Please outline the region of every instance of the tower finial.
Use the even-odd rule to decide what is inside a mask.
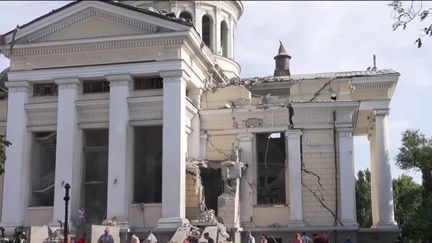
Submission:
[[[278,52],[278,53],[279,54],[274,57],[276,66],[274,72],[274,76],[290,76],[289,61],[290,58],[291,60],[291,56],[288,55],[281,41],[279,39],[280,44]]]

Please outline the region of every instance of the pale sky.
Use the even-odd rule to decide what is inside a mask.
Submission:
[[[417,182],[421,181],[419,173],[402,171],[395,166],[395,157],[400,146],[401,132],[408,128],[417,129],[432,138],[432,103],[430,99],[432,88],[432,38],[424,37],[422,48],[418,49],[414,44],[415,39],[421,34],[418,30],[422,27],[415,22],[404,31],[400,30],[393,32],[391,26],[394,21],[391,17],[391,9],[387,5],[391,1],[365,2],[307,2],[295,1],[291,2],[277,1],[243,1],[245,11],[237,27],[236,44],[236,59],[242,67],[241,77],[269,76],[273,74],[274,66],[273,57],[277,54],[279,39],[283,42],[286,49],[291,56],[291,74],[344,71],[363,70],[372,65],[372,55],[377,54],[377,68],[390,68],[401,73],[399,81],[390,106],[389,127],[390,153],[393,178],[405,173],[414,177]],[[13,30],[17,24],[22,25],[69,2],[51,2],[0,1],[0,34]],[[366,137],[355,137],[355,171],[369,167],[369,145]],[[8,60],[1,55],[0,60],[0,71],[9,65]],[[431,7],[432,3],[424,2],[425,7]]]

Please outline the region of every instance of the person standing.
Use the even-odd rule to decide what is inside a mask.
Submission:
[[[260,237],[260,243],[267,243],[267,238],[265,234],[263,232]]]
[[[353,243],[350,236],[347,236],[346,241],[345,239],[344,243]]]
[[[248,231],[247,233],[248,239],[248,243],[255,243],[255,239],[252,234],[252,231]]]
[[[300,233],[296,233],[295,236],[294,241],[293,239],[292,243],[302,243],[301,237]]]
[[[205,234],[203,235],[206,240],[207,238],[208,243],[214,243],[214,239],[210,237],[208,232],[205,232],[207,233],[203,233]]]
[[[139,237],[137,237],[134,233],[131,237],[131,243],[140,243]]]
[[[306,235],[306,232],[302,232],[302,236],[301,237],[302,243],[313,243],[313,240],[309,237]]]
[[[157,239],[155,235],[154,235],[152,230],[150,230],[148,235],[145,241],[147,243],[156,243],[157,241]]]
[[[102,234],[99,238],[97,243],[114,243],[114,239],[113,239],[112,235],[109,234],[109,229],[110,228],[106,227],[104,233],[105,234]]]
[[[83,233],[80,238],[77,242],[78,243],[87,243],[87,234],[85,233]]]

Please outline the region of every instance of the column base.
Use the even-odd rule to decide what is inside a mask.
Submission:
[[[341,219],[341,223],[344,224],[341,226],[357,226],[359,225],[358,222],[352,221],[354,220],[345,219]]]
[[[397,223],[394,221],[392,222],[378,222],[378,224],[371,227],[377,228],[386,229],[397,229],[399,228]]]
[[[177,229],[178,227],[185,226],[189,225],[189,220],[185,218],[175,217],[177,218],[160,218],[158,221],[157,225],[157,229]]]

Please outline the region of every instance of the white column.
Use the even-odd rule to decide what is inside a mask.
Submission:
[[[188,141],[188,155],[190,158],[194,158],[199,159],[200,157],[200,147],[201,143],[200,138],[200,115],[199,113],[202,90],[196,88],[189,92],[189,96],[193,105],[198,109],[197,113],[192,117],[191,122],[191,133],[189,134]]]
[[[7,140],[12,144],[6,150],[6,156],[4,182],[2,220],[2,225],[9,233],[16,226],[24,224],[24,218],[27,204],[26,195],[28,192],[27,187],[29,183],[28,166],[28,158],[30,139],[29,133],[27,130],[27,117],[24,105],[28,102],[29,90],[29,83],[26,81],[10,81],[5,83],[9,90],[8,94],[7,135]]]
[[[379,197],[378,196],[379,206],[379,218],[378,227],[397,227],[397,224],[394,219],[393,193],[392,186],[391,168],[390,163],[389,152],[388,129],[388,109],[374,110],[375,115],[376,135],[376,159],[377,185]]]
[[[338,135],[339,157],[339,176],[340,198],[340,213],[341,221],[345,226],[352,225],[357,225],[356,218],[355,191],[355,174],[353,152],[353,147],[352,128],[340,128],[336,130]]]
[[[239,141],[240,153],[240,161],[244,163],[247,167],[242,176],[240,184],[240,221],[243,226],[251,226],[253,222],[253,216],[254,194],[253,185],[257,185],[255,184],[257,174],[256,165],[255,161],[253,161],[253,142],[254,134],[240,134],[238,137]]]
[[[205,133],[201,133],[200,136],[200,158],[203,159],[207,159],[207,145],[208,135]]]
[[[376,227],[378,223],[379,219],[379,210],[378,197],[377,178],[378,176],[376,170],[376,142],[375,127],[374,129],[375,124],[373,123],[372,122],[371,127],[369,133],[370,153],[370,157],[371,163],[370,162],[371,180],[371,190],[372,222],[372,227]]]
[[[108,165],[107,218],[116,217],[121,224],[126,224],[128,219],[128,193],[129,189],[128,180],[128,148],[127,150],[128,138],[129,112],[127,100],[130,92],[130,84],[132,81],[132,77],[127,74],[110,75],[106,77],[110,84],[109,118],[109,142]]]
[[[185,175],[185,168],[187,148],[186,119],[186,85],[185,72],[181,70],[169,71],[159,73],[163,79],[163,145],[162,168],[162,217],[158,223],[158,228],[176,228],[185,221]]]
[[[57,122],[56,160],[55,172],[54,201],[53,219],[50,223],[50,225],[58,226],[58,220],[64,220],[64,199],[65,191],[64,187],[66,183],[69,183],[71,187],[70,191],[71,199],[69,206],[69,210],[71,217],[75,212],[71,210],[72,207],[76,211],[79,204],[78,190],[81,184],[77,179],[82,177],[77,176],[78,170],[78,137],[77,116],[77,112],[75,104],[79,92],[80,82],[78,78],[67,78],[55,80],[59,90],[58,95]]]
[[[290,218],[291,224],[298,225],[304,225],[303,218],[302,191],[301,174],[301,152],[300,148],[301,130],[296,129],[294,130],[289,130],[285,133],[288,156],[286,171],[288,168],[288,183],[286,184],[286,188],[289,188],[289,195]]]

